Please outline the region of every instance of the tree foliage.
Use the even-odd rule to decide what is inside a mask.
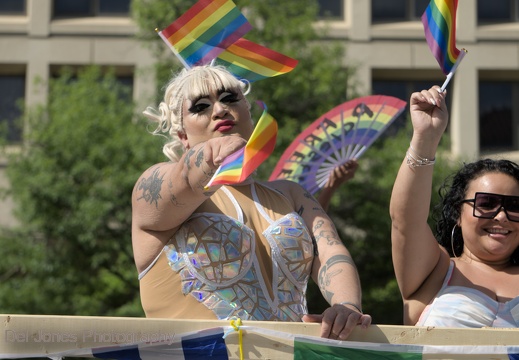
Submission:
[[[138,295],[138,281],[131,250],[131,194],[134,183],[145,167],[159,161],[160,145],[155,137],[147,135],[145,124],[134,121],[134,107],[127,89],[120,85],[112,74],[103,75],[100,68],[91,67],[79,72],[77,78],[68,72],[51,82],[48,106],[33,113],[22,152],[10,156],[8,170],[12,196],[16,204],[15,213],[22,227],[3,231],[1,241],[5,261],[0,264],[4,280],[0,284],[0,303],[3,311],[48,314],[101,315],[142,315]]]

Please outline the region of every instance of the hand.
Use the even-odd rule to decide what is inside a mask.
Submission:
[[[410,99],[410,110],[414,133],[419,139],[429,142],[434,142],[438,143],[447,126],[449,116],[445,100],[446,92],[440,92],[439,86],[433,86],[431,89],[413,93]]]
[[[203,148],[204,160],[210,168],[215,169],[225,160],[225,158],[232,154],[246,145],[247,142],[248,141],[239,136],[235,136],[231,135],[222,137],[212,138],[206,141]]]
[[[360,325],[364,328],[366,328],[370,325],[372,320],[370,315],[366,314],[363,314],[344,305],[340,305],[336,304],[326,309],[322,315],[314,314],[305,314],[302,319],[305,322],[321,322],[321,337],[337,340],[346,340],[356,325]]]
[[[331,172],[330,177],[324,187],[329,188],[337,189],[341,184],[353,178],[358,167],[358,163],[356,159],[350,159],[345,163],[339,166],[334,168],[332,174]]]

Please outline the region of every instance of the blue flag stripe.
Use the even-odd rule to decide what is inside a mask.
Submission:
[[[209,358],[217,360],[228,360],[227,348],[226,348],[223,332],[202,337],[195,336],[183,338],[182,341],[182,346],[184,353],[185,360],[204,360]]]

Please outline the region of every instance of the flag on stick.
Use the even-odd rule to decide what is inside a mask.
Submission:
[[[421,18],[424,28],[425,36],[430,49],[440,66],[443,72],[447,77],[442,87],[443,92],[449,82],[466,52],[466,49],[459,50],[456,46],[456,16],[458,0],[431,0],[427,8]]]
[[[223,65],[238,78],[246,79],[250,82],[252,82],[266,78],[281,75],[292,71],[298,63],[298,61],[268,48],[248,40],[241,38],[231,45],[218,56],[217,63]]]
[[[263,112],[250,138],[244,147],[227,157],[220,166],[205,188],[206,189],[213,185],[235,184],[243,181],[252,174],[263,161],[267,159],[274,149],[276,141],[277,131],[277,122],[267,111],[266,105],[262,102],[258,100],[257,104],[263,108]]]
[[[231,0],[200,0],[185,13],[166,28],[158,32],[159,35],[173,51],[186,68],[191,68],[192,66],[208,64],[229,46],[253,28],[245,17]]]

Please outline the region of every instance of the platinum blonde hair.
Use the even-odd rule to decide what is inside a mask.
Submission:
[[[148,106],[143,113],[147,118],[157,124],[156,129],[151,134],[167,136],[168,140],[163,147],[163,152],[172,162],[178,162],[185,151],[185,149],[177,133],[184,133],[183,118],[183,105],[185,100],[208,94],[215,89],[222,89],[238,91],[245,95],[249,94],[250,88],[250,84],[246,81],[239,80],[225,68],[222,66],[215,66],[205,65],[182,70],[171,79],[165,88],[164,100],[159,104],[158,110]]]

